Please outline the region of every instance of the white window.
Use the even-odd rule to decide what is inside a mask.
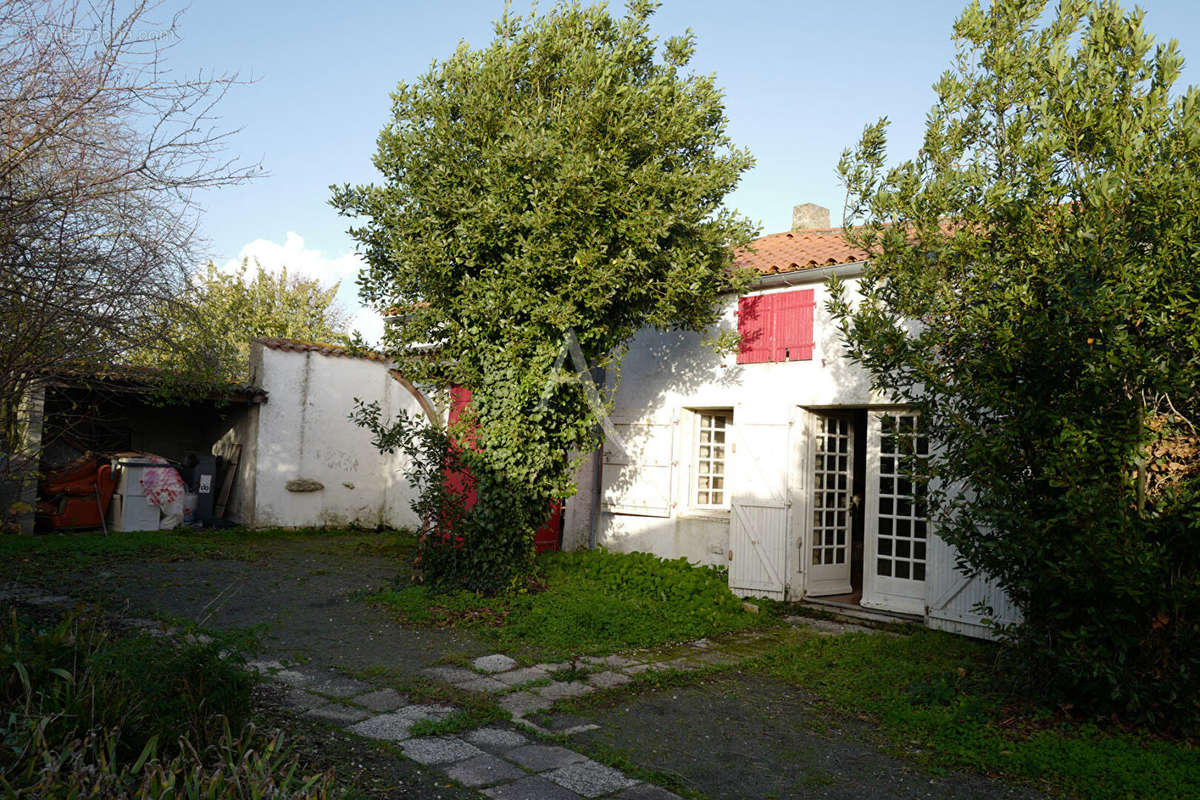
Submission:
[[[729,457],[728,438],[732,422],[732,409],[696,411],[696,440],[693,464],[692,506],[701,509],[729,509],[728,472]]]

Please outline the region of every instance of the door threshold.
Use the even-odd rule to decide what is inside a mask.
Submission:
[[[809,608],[830,611],[841,616],[872,622],[889,624],[900,623],[915,623],[924,624],[923,616],[899,612],[892,612],[876,610],[868,610],[859,605],[842,602],[817,597],[800,600],[798,605]]]

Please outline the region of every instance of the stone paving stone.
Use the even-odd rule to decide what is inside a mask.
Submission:
[[[478,670],[488,673],[496,673],[511,670],[517,666],[517,662],[509,656],[501,654],[494,654],[481,657],[475,659],[471,664]]]
[[[348,677],[318,673],[313,676],[313,682],[309,689],[323,694],[339,698],[348,698],[368,691],[372,688],[370,684]]]
[[[513,749],[504,754],[504,758],[535,772],[541,772],[560,768],[587,760],[585,756],[568,749],[556,746],[532,744]]]
[[[624,673],[631,675],[639,674],[653,669],[655,665],[651,663],[643,663],[641,664],[635,664],[621,668]]]
[[[455,763],[447,769],[447,776],[453,780],[466,786],[476,788],[519,779],[527,774],[523,770],[492,755],[486,754]]]
[[[472,680],[456,683],[454,685],[467,691],[478,692],[495,692],[507,690],[511,686],[492,677],[475,675]]]
[[[480,677],[477,673],[461,667],[449,666],[438,666],[427,668],[422,670],[422,674],[437,680],[453,684],[476,679]]]
[[[534,667],[529,667],[496,674],[492,677],[498,681],[510,686],[537,680],[547,677],[547,671]]]
[[[284,705],[301,710],[308,710],[328,703],[325,699],[298,688],[288,688],[283,694],[281,699]]]
[[[545,672],[553,672],[570,668],[572,664],[568,663],[538,663],[532,668],[541,670]]]
[[[683,800],[678,795],[656,786],[644,783],[639,783],[613,796],[613,800]]]
[[[578,659],[580,663],[581,663],[593,666],[602,666],[607,665],[606,657],[588,656],[584,656]]]
[[[620,655],[610,655],[605,658],[604,661],[607,665],[620,668],[632,666],[642,662]]]
[[[287,669],[277,670],[266,675],[267,679],[293,687],[299,687],[308,685],[312,683],[312,677],[296,670]]]
[[[593,798],[608,794],[634,785],[638,782],[626,776],[620,771],[594,761],[587,760],[559,768],[545,774],[546,778],[584,797]]]
[[[400,746],[407,757],[424,765],[435,765],[451,763],[486,755],[482,750],[456,737],[449,736],[445,737],[424,737],[411,739],[401,742]]]
[[[711,642],[706,638],[702,638],[689,643],[690,646],[699,649],[707,649],[711,646]]]
[[[284,669],[283,664],[277,660],[252,660],[246,663],[247,668],[261,674],[268,674],[273,671]],[[142,620],[138,622],[138,627],[145,627],[141,623],[146,622],[150,622],[150,626],[158,626],[151,621]]]
[[[481,790],[484,795],[495,800],[579,800],[580,796],[539,776],[529,776],[513,783],[504,784]]]
[[[469,732],[463,737],[469,742],[490,752],[502,752],[528,743],[528,739],[520,733],[501,728],[483,727]]]
[[[337,704],[329,704],[310,709],[304,712],[305,716],[314,717],[343,725],[347,725],[360,722],[368,717],[369,713],[363,709]]]
[[[523,691],[503,696],[499,700],[499,705],[515,716],[520,717],[532,712],[546,709],[552,706],[554,701],[541,695]]]
[[[385,688],[355,697],[354,702],[376,712],[386,712],[395,710],[405,703],[405,698],[393,689]]]
[[[421,720],[432,719],[443,719],[453,713],[453,709],[444,706],[422,705],[409,705],[392,712],[377,715],[350,727],[351,732],[370,738],[391,741],[399,741],[409,738],[412,725]]]
[[[552,701],[564,698],[587,694],[595,690],[593,686],[580,682],[555,682],[536,690],[539,695]]]
[[[589,683],[599,688],[609,688],[622,685],[629,682],[633,679],[628,675],[613,671],[606,671],[591,675],[588,679]]]

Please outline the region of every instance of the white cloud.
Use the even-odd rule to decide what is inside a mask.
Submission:
[[[336,302],[349,312],[352,330],[358,330],[369,345],[377,344],[383,332],[383,321],[379,314],[361,304],[358,299],[355,279],[364,262],[355,252],[350,252],[330,257],[318,250],[305,248],[303,236],[289,230],[282,244],[266,239],[257,239],[244,245],[235,259],[230,259],[218,267],[222,272],[231,273],[239,268],[243,260],[248,260],[252,270],[256,261],[270,273],[276,274],[285,266],[290,274],[318,280],[324,287],[336,283],[340,284]]]

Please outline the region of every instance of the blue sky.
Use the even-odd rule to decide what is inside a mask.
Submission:
[[[198,0],[182,15],[168,64],[188,74],[201,68],[237,73],[256,82],[234,88],[218,108],[224,127],[242,129],[230,142],[230,153],[262,163],[267,175],[249,184],[207,193],[199,199],[206,210],[201,224],[210,256],[220,264],[246,255],[343,284],[338,296],[370,336],[379,324],[357,307],[353,279],[357,264],[345,221],[328,204],[329,184],[372,182],[375,137],[389,115],[389,93],[400,80],[412,80],[454,50],[460,40],[482,47],[492,39],[492,21],[503,11],[503,0],[446,0],[439,2],[290,0]],[[653,20],[653,29],[663,38],[691,29],[696,35],[695,71],[715,74],[726,95],[731,137],[758,159],[727,203],[761,224],[764,234],[788,229],[792,204],[811,201],[831,208],[837,225],[844,196],[833,171],[841,151],[855,142],[864,125],[886,114],[892,121],[890,152],[897,158],[909,156],[919,145],[925,113],[933,103],[932,82],[951,64],[951,25],[967,0],[856,0],[852,2],[666,0]],[[1192,0],[1144,0],[1147,28],[1161,39],[1178,38],[1183,52],[1200,63],[1200,7]],[[184,4],[168,0],[154,14],[160,20]],[[1183,82],[1200,84],[1200,72],[1189,64]],[[516,13],[529,10],[529,0],[512,0]]]

